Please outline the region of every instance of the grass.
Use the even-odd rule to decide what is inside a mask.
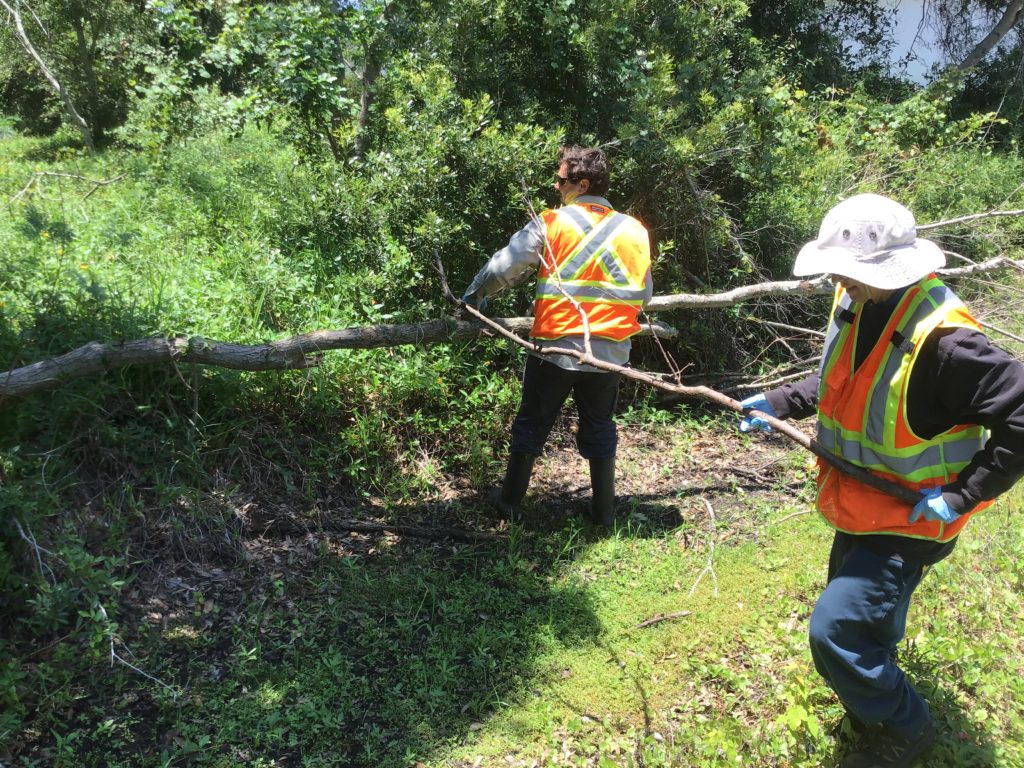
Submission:
[[[154,766],[158,765],[563,766],[830,766],[835,754],[830,733],[842,715],[838,704],[813,673],[805,640],[807,618],[822,584],[830,533],[811,513],[774,524],[789,512],[754,500],[750,514],[764,520],[758,540],[715,546],[712,575],[697,580],[709,562],[709,541],[684,549],[674,531],[637,528],[603,539],[573,523],[549,532],[513,529],[508,541],[493,546],[426,544],[385,538],[357,557],[329,537],[255,542],[249,571],[231,575],[193,572],[172,591],[141,579],[125,588],[138,593],[118,632],[136,654],[131,661],[174,688],[176,695],[98,654],[77,659],[74,642],[47,649],[33,675],[40,688],[33,718],[12,765]],[[1024,538],[1014,520],[1022,505],[1020,491],[974,522],[954,556],[930,572],[912,609],[903,662],[936,714],[941,734],[929,766],[1015,766],[1022,762],[1021,559]],[[682,611],[689,615],[638,629],[644,619]]]

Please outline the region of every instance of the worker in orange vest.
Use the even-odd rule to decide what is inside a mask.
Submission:
[[[921,494],[917,505],[908,504],[874,489],[819,460],[817,508],[835,532],[828,568],[828,583],[810,618],[809,639],[815,667],[835,691],[848,713],[841,724],[841,740],[851,743],[842,768],[909,766],[932,746],[937,734],[927,705],[897,665],[894,652],[904,635],[910,598],[929,567],[950,555],[966,522],[1024,475],[1024,365],[990,342],[965,306],[934,273],[946,260],[936,243],[916,237],[916,220],[906,207],[879,195],[861,194],[840,203],[825,216],[817,238],[802,248],[792,269],[796,276],[830,274],[836,291],[819,374],[746,399],[741,406],[783,419],[817,415],[817,441],[840,457]],[[767,428],[764,420],[750,414],[739,423],[742,431]]]
[[[629,360],[630,338],[640,330],[637,314],[653,293],[648,232],[636,218],[614,210],[606,198],[610,171],[605,153],[600,148],[561,147],[555,184],[563,206],[543,212],[511,237],[507,246],[495,253],[473,279],[462,300],[481,308],[488,297],[525,279],[534,269],[538,272],[531,337],[540,348],[559,348],[582,352],[588,349],[600,361],[626,366]],[[589,461],[592,491],[591,518],[609,528],[614,521],[614,479],[617,436],[613,418],[621,375],[586,366],[570,355],[529,354],[522,381],[522,400],[513,425],[509,459],[502,487],[491,498],[501,512],[514,519],[526,493],[534,464],[567,397],[571,392],[580,416],[576,440],[579,453]]]

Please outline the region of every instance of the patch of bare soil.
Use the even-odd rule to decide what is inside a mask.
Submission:
[[[316,497],[285,498],[237,490],[207,494],[199,502],[182,500],[151,529],[146,544],[148,569],[138,576],[130,595],[144,596],[137,609],[153,623],[206,608],[191,604],[190,594],[220,595],[219,608],[230,610],[231,596],[242,589],[237,578],[249,583],[257,570],[269,580],[290,579],[314,558],[327,552],[340,557],[369,558],[400,545],[450,550],[453,544],[500,541],[507,533],[508,523],[486,503],[489,487],[474,488],[462,478],[444,478],[424,498],[396,501],[356,496],[344,489],[325,489]],[[779,435],[741,435],[724,423],[697,430],[689,422],[672,425],[620,428],[616,487],[617,521],[653,531],[706,525],[709,504],[724,538],[749,531],[753,523],[748,512],[752,500],[781,507],[807,494],[808,478],[813,476],[810,454]],[[574,446],[575,419],[566,414],[555,429],[544,455],[538,460],[523,511],[526,531],[556,530],[574,516],[586,517],[590,496],[589,467]]]
[[[743,518],[743,510],[752,497],[768,503],[789,504],[806,490],[811,454],[778,435],[741,435],[724,423],[698,430],[682,424],[668,426],[620,428],[616,480],[617,518],[662,529],[673,528],[707,518],[707,502],[714,507],[719,524],[733,517]],[[530,493],[539,513],[556,518],[585,513],[590,495],[588,463],[578,455],[573,440],[574,425],[568,419],[536,467]]]

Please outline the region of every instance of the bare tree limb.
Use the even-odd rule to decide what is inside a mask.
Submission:
[[[91,179],[87,177],[76,174],[52,172],[36,171],[32,175],[24,187],[16,194],[12,197],[10,202],[15,202],[27,194],[33,185],[37,184],[39,179],[46,177],[63,178],[85,181],[94,185],[84,196],[83,199],[88,199],[98,188],[112,184],[126,177],[128,173],[124,173],[110,179]]]
[[[1003,14],[991,31],[978,43],[963,61],[956,65],[955,69],[962,70],[971,69],[981,63],[991,50],[997,46],[1016,24],[1024,10],[1024,0],[1013,0],[1007,4]]]
[[[339,330],[322,330],[259,345],[244,345],[197,337],[152,338],[110,343],[91,342],[63,355],[0,373],[0,406],[7,399],[56,388],[74,379],[127,366],[177,362],[207,364],[236,370],[261,371],[311,368],[320,364],[324,351],[336,349],[363,349],[398,346],[405,344],[427,344],[477,338],[487,330],[478,323],[448,318],[403,325],[372,325]],[[491,321],[504,329],[524,333],[532,326],[532,318],[511,318]],[[664,325],[652,324],[644,327],[642,334],[672,336],[677,332]]]
[[[948,220],[925,224],[919,224],[916,228],[918,232],[934,229],[991,218],[1006,217],[1012,217],[1024,215],[1024,209],[1016,209],[1018,210],[992,211],[968,215]]]
[[[648,312],[684,309],[708,309],[734,306],[741,303],[766,296],[795,295],[813,296],[818,295],[830,295],[834,290],[826,276],[814,280],[770,282],[744,286],[717,294],[677,294],[654,297],[646,308]],[[990,272],[1009,267],[1024,271],[1024,263],[1004,256],[999,256],[982,262],[962,267],[943,269],[936,271],[941,277],[959,277],[980,272]]]
[[[650,312],[683,309],[707,309],[734,306],[743,302],[769,295],[829,295],[833,290],[827,278],[823,277],[812,281],[783,281],[744,286],[717,294],[677,294],[654,297],[645,309]]]

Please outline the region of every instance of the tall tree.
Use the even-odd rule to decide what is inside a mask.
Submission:
[[[994,48],[998,46],[1006,37],[1021,21],[1024,14],[1024,0],[1014,0],[1003,4],[1001,9],[995,7],[987,9],[991,20],[995,21],[989,31],[956,66],[957,69],[964,70],[972,69],[982,62]],[[954,19],[962,22],[966,14],[962,12],[950,17],[951,25]],[[970,5],[962,2],[961,6]]]
[[[80,133],[87,147],[92,151],[95,147],[92,131],[77,109],[67,88],[44,60],[26,31],[22,14],[22,6],[20,0],[0,0],[0,6],[7,12],[7,23],[17,41],[38,69],[51,88],[56,92],[72,124]],[[45,35],[45,30],[40,23],[40,27]]]
[[[8,28],[27,55],[26,65],[39,70],[70,123],[78,130],[88,129],[89,137],[82,136],[86,143],[101,142],[106,132],[122,122],[127,114],[132,82],[144,65],[140,51],[155,34],[146,14],[146,4],[137,0],[34,0],[30,8],[24,0],[3,0],[0,9],[6,12]]]

